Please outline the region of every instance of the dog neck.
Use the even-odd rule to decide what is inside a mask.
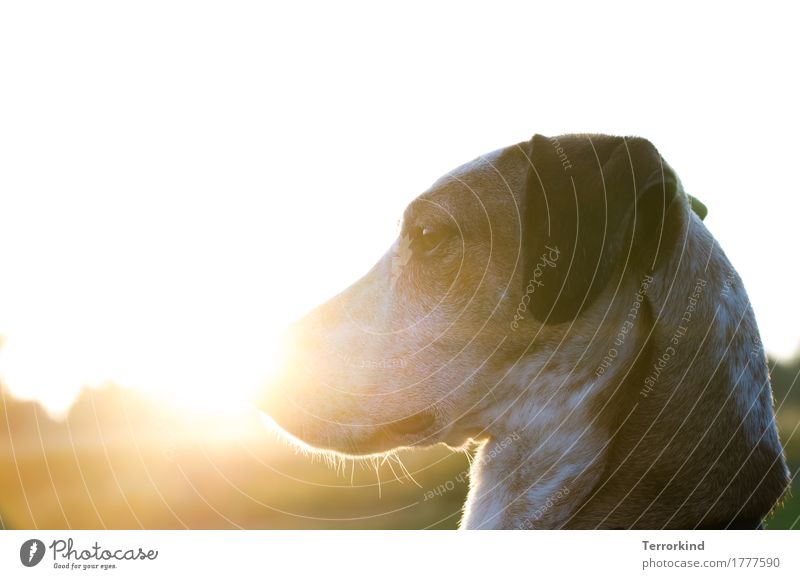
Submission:
[[[596,311],[582,317],[586,325],[571,332],[568,348],[546,346],[548,359],[531,360],[529,367],[519,369],[502,390],[506,397],[482,419],[489,427],[471,472],[471,486],[463,522],[465,528],[728,528],[755,526],[780,498],[789,480],[772,414],[767,366],[751,307],[738,276],[698,219],[695,234],[688,237],[684,253],[692,258],[683,263],[679,254],[666,265],[646,290],[646,300],[632,324],[625,324],[632,314],[623,298],[614,315],[599,319]],[[638,296],[643,288],[628,285],[619,296]],[[596,336],[584,328],[609,328],[610,335]]]
[[[606,456],[614,435],[614,426],[619,420],[614,393],[630,371],[648,329],[649,319],[644,307],[648,284],[647,277],[638,288],[632,285],[627,288],[630,309],[620,310],[611,315],[599,306],[597,316],[607,316],[601,324],[591,313],[586,315],[594,328],[607,328],[608,335],[576,338],[574,331],[567,347],[542,349],[549,352],[544,359],[535,359],[508,378],[509,384],[503,391],[513,393],[498,404],[497,415],[486,420],[490,427],[473,463],[471,471],[471,486],[462,524],[462,528],[557,528],[568,525],[573,514],[599,482],[606,466]]]

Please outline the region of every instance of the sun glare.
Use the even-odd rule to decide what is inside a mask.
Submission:
[[[11,330],[0,352],[0,377],[14,395],[41,400],[51,413],[60,414],[67,409],[82,387],[96,387],[111,383],[138,389],[165,402],[199,412],[232,413],[246,409],[252,396],[263,384],[277,362],[276,347],[281,326],[277,324],[260,333],[246,327],[236,328],[207,327],[205,332],[197,332],[193,327],[160,327],[158,331],[134,332],[129,324],[121,323],[117,329],[107,328],[99,330],[104,321],[84,312],[82,321],[74,324],[61,320],[61,328],[25,326]]]
[[[231,194],[215,180],[227,167],[223,156],[210,159],[206,169],[176,185],[172,169],[151,176],[140,184],[141,193],[135,194],[123,187],[109,194],[105,184],[116,178],[97,168],[79,190],[58,181],[56,173],[42,175],[27,182],[31,194],[3,199],[6,226],[0,229],[0,247],[15,248],[0,255],[4,281],[0,288],[0,336],[0,379],[12,395],[41,401],[52,414],[64,413],[82,388],[112,383],[141,391],[183,408],[220,414],[242,412],[277,364],[277,343],[288,324],[350,283],[367,269],[393,237],[398,203],[383,203],[386,217],[344,243],[347,250],[321,262],[319,240],[332,236],[336,226],[325,207],[309,211],[301,197],[273,197],[265,184],[255,191],[244,187]],[[59,192],[67,188],[69,203]]]

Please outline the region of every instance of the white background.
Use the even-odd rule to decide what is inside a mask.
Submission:
[[[0,4],[0,334],[4,335],[0,372],[13,393],[41,398],[53,409],[65,408],[81,384],[97,384],[109,378],[126,385],[214,402],[221,386],[243,394],[263,377],[273,342],[287,322],[357,279],[393,240],[403,207],[441,174],[478,155],[541,133],[604,132],[648,137],[677,171],[687,189],[710,207],[707,224],[732,259],[749,289],[768,350],[783,357],[794,353],[800,340],[797,252],[798,19],[783,5],[599,3],[423,3],[136,1],[25,1]]]

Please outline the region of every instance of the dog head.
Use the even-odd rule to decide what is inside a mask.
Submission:
[[[443,442],[457,447],[509,421],[502,417],[521,403],[537,403],[553,377],[566,377],[599,327],[622,283],[635,283],[673,250],[690,207],[674,174],[647,140],[596,135],[572,135],[556,138],[538,137],[473,160],[443,177],[406,208],[398,240],[363,278],[295,324],[287,333],[283,373],[262,398],[259,405],[286,430],[313,447],[351,454],[379,453],[399,447]],[[518,368],[526,369],[522,380]]]

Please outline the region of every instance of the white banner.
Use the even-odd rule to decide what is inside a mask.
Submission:
[[[0,531],[0,577],[187,577],[187,573],[234,576],[355,578],[464,576],[469,577],[560,576],[564,573],[622,577],[660,576],[665,577],[798,577],[799,570],[797,548],[800,535],[791,531],[716,531],[708,532],[590,531],[484,532],[420,531],[33,531]]]

